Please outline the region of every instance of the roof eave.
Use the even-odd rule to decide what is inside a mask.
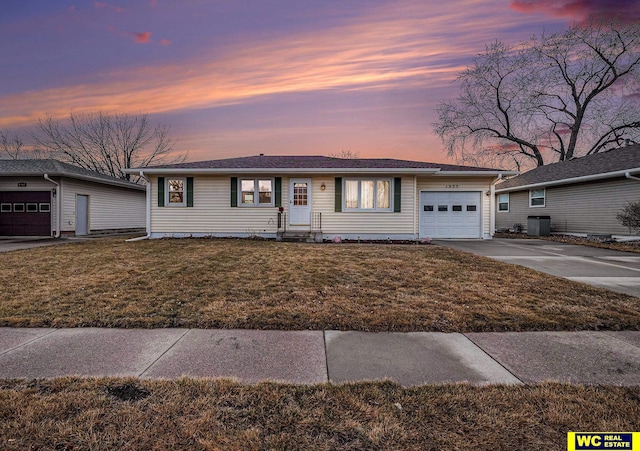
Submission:
[[[599,174],[595,174],[570,178],[551,181],[535,183],[500,189],[496,187],[495,193],[502,193],[525,190],[546,187],[572,184],[577,183],[601,180],[611,178],[624,177],[626,173],[633,173],[640,172],[640,168],[631,168],[633,169],[628,169]]]
[[[3,177],[42,177],[45,173],[49,176],[54,177],[63,177],[82,180],[97,183],[144,191],[146,189],[143,185],[139,185],[132,182],[113,180],[108,180],[97,177],[94,177],[77,174],[65,173],[50,171],[52,172],[41,171],[39,172],[22,172],[4,173],[0,175]]]
[[[143,173],[149,175],[153,175],[172,174],[176,175],[197,174],[271,174],[275,173],[282,174],[328,174],[332,173],[347,174],[372,174],[385,173],[419,175],[460,175],[475,176],[479,175],[488,176],[496,176],[502,174],[503,176],[516,175],[519,173],[512,171],[501,171],[497,170],[477,171],[446,171],[439,168],[133,168],[123,171],[129,174],[136,174]]]
[[[516,171],[502,171],[498,170],[476,171],[448,171],[442,170],[436,175],[440,176],[453,175],[459,176],[457,175],[476,175],[497,176],[502,175],[503,177],[506,176],[518,175],[519,173]]]
[[[173,174],[177,175],[186,174],[270,174],[274,173],[283,174],[316,174],[339,173],[383,173],[418,174],[424,173],[428,174],[440,172],[440,168],[136,168],[123,171],[129,174],[138,174],[142,172],[148,175],[159,174]]]

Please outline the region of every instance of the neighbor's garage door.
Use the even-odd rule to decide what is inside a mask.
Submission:
[[[477,192],[421,192],[420,199],[420,237],[441,238],[481,238],[481,193]]]
[[[51,236],[51,194],[49,191],[37,192],[21,191],[23,192],[4,192],[0,191],[0,236]]]

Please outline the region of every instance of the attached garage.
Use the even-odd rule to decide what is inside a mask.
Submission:
[[[51,191],[0,191],[0,236],[51,236]]]
[[[421,191],[420,196],[420,219],[419,234],[421,238],[482,238],[481,192],[467,191]]]

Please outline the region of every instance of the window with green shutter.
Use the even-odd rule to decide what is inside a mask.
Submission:
[[[395,177],[394,180],[394,209],[393,211],[397,213],[401,212],[401,189],[402,181],[401,177]]]
[[[238,181],[237,177],[231,177],[230,182],[231,183],[230,188],[230,206],[233,207],[237,207],[238,205]]]
[[[164,207],[165,195],[165,178],[163,177],[158,177],[158,182],[157,186],[158,190],[158,207]]]

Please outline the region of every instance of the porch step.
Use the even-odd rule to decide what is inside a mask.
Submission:
[[[277,241],[290,242],[305,242],[309,243],[322,242],[322,233],[320,232],[289,231],[284,232],[277,232]]]

